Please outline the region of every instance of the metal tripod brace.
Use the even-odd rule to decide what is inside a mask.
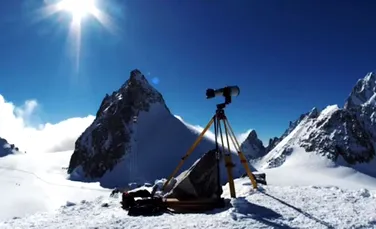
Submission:
[[[234,165],[231,158],[229,137],[235,147],[241,162],[252,184],[254,189],[257,189],[257,184],[254,176],[251,171],[246,158],[240,150],[240,145],[226,116],[224,110],[226,103],[222,103],[217,105],[216,113],[211,119],[204,129],[200,134],[196,140],[188,150],[186,154],[182,158],[178,165],[173,172],[169,177],[161,190],[165,190],[168,184],[175,175],[180,169],[183,166],[184,162],[190,155],[201,141],[204,135],[214,122],[215,126],[215,133],[216,149],[218,154],[224,154],[224,158],[225,166],[227,170],[231,198],[236,198],[236,194],[235,189],[234,180],[232,172]],[[225,134],[227,146],[227,151],[224,144],[222,128],[221,121],[222,121],[225,130]],[[218,129],[221,140],[222,151],[219,149],[218,138]]]

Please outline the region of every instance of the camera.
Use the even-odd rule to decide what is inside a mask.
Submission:
[[[231,97],[238,96],[240,93],[240,88],[237,86],[228,86],[218,89],[212,89],[210,88],[206,90],[206,98],[209,99],[219,96],[221,96],[225,97],[226,104],[232,103],[231,102]]]

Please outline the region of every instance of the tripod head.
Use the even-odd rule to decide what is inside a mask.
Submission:
[[[222,96],[225,98],[225,102],[223,103],[217,104],[217,109],[218,111],[223,110],[226,106],[232,102],[232,96],[238,96],[240,93],[240,88],[237,86],[228,86],[218,89],[212,89],[210,88],[206,90],[206,98],[209,99],[213,98],[217,96]]]
[[[221,103],[216,105],[217,106],[217,110],[223,110],[226,106],[228,104],[224,103]]]

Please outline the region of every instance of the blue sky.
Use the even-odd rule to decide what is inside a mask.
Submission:
[[[0,93],[8,100],[20,105],[27,99],[37,99],[42,106],[40,117],[42,122],[57,122],[69,118],[95,114],[104,95],[118,89],[128,77],[131,70],[137,68],[145,73],[150,81],[158,78],[158,84],[153,84],[163,95],[170,109],[189,123],[205,126],[214,111],[216,103],[222,102],[221,98],[209,100],[205,99],[205,90],[210,87],[217,88],[229,85],[239,85],[241,93],[228,108],[227,115],[234,129],[240,133],[253,127],[264,141],[270,137],[279,135],[287,128],[289,121],[316,106],[322,108],[330,104],[338,104],[342,106],[356,81],[370,71],[375,71],[376,35],[376,21],[374,15],[376,4],[372,1],[329,1],[268,0],[264,1],[242,0],[233,1],[211,0],[148,0],[132,1],[108,0],[99,3],[97,7],[113,17],[113,21],[119,28],[114,35],[89,16],[82,23],[82,38],[79,73],[75,71],[74,59],[69,53],[68,37],[70,14],[63,11],[39,21],[33,12],[43,6],[43,0],[3,1],[0,10]]]

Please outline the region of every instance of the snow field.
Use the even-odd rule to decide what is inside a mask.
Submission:
[[[349,190],[333,187],[308,186],[304,187],[290,186],[261,186],[259,191],[254,191],[248,179],[237,179],[236,184],[238,198],[230,200],[232,207],[213,211],[205,214],[164,214],[160,216],[146,217],[129,217],[125,211],[120,208],[119,199],[100,197],[92,201],[83,201],[76,203],[69,203],[54,212],[39,213],[23,218],[11,219],[0,224],[0,228],[33,228],[37,229],[44,228],[127,228],[221,228],[376,228],[376,191],[367,189]],[[225,196],[229,197],[229,192],[224,192]]]

